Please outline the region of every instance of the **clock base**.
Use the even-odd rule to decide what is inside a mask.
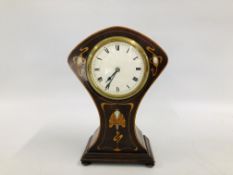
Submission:
[[[81,159],[81,163],[84,165],[88,165],[92,163],[112,163],[131,164],[145,164],[145,165],[150,167],[154,166],[155,162],[154,159],[150,145],[149,139],[144,135],[143,136],[146,147],[146,149],[147,153],[119,153],[121,152],[115,153],[111,153],[101,152],[103,153],[97,152],[88,152],[88,149],[90,145],[92,139],[92,135],[90,138],[87,145],[85,150]]]

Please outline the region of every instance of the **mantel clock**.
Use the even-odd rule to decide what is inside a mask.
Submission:
[[[90,36],[76,46],[69,56],[68,61],[70,67],[88,91],[92,97],[98,110],[100,118],[100,125],[92,136],[91,136],[81,159],[82,164],[89,164],[94,162],[111,163],[132,163],[145,164],[150,166],[154,166],[154,160],[149,140],[140,130],[135,124],[135,116],[140,102],[148,89],[158,76],[167,64],[167,57],[165,53],[157,44],[147,37],[140,33],[130,29],[122,27],[112,27],[100,31]]]

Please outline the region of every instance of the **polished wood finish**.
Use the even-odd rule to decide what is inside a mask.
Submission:
[[[71,68],[76,75],[89,92],[93,99],[97,107],[100,118],[100,126],[90,138],[80,161],[84,164],[87,164],[95,162],[110,163],[133,163],[144,164],[152,166],[154,165],[154,160],[149,140],[135,125],[135,120],[137,109],[144,95],[153,82],[154,82],[166,65],[168,60],[165,53],[157,44],[147,37],[133,30],[123,27],[112,27],[100,31],[92,35],[76,46],[69,56],[68,61]],[[135,95],[129,98],[119,100],[106,98],[97,93],[91,85],[87,77],[86,66],[88,56],[93,47],[99,42],[104,39],[113,36],[123,36],[134,40],[142,46],[146,53],[149,60],[149,76],[143,88]],[[110,117],[114,116],[116,110],[120,112],[121,118],[117,121]]]

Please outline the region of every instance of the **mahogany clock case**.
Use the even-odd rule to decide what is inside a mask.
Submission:
[[[70,67],[88,91],[93,99],[99,112],[100,126],[90,138],[80,161],[84,164],[87,164],[95,162],[116,163],[136,163],[154,166],[154,160],[149,140],[135,125],[135,120],[137,109],[144,95],[148,89],[160,74],[167,64],[168,59],[164,51],[157,44],[147,37],[140,33],[131,29],[117,26],[108,28],[95,33],[76,46],[70,54],[68,60]],[[95,47],[96,44],[105,39],[114,36],[120,36],[129,38],[137,42],[144,50],[147,56],[149,64],[149,74],[145,84],[141,90],[137,94],[125,99],[113,99],[102,96],[98,93],[95,90],[91,85],[88,79],[86,66],[87,60],[91,50]],[[116,111],[120,112],[120,119],[116,121],[114,117]],[[140,117],[146,117],[145,115]]]

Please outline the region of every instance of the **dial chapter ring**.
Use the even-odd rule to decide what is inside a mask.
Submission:
[[[112,36],[114,37],[110,37],[106,38],[99,42],[93,47],[88,56],[86,68],[87,70],[87,77],[89,81],[92,88],[100,95],[104,97],[109,99],[120,100],[126,99],[131,97],[137,94],[144,86],[148,78],[149,74],[149,60],[146,53],[145,52],[141,45],[139,44],[134,40],[127,37],[119,36]],[[134,47],[140,54],[140,55],[142,58],[144,66],[144,72],[142,76],[142,79],[139,85],[132,90],[125,94],[112,94],[107,92],[103,90],[96,84],[94,80],[93,73],[92,64],[91,64],[94,58],[96,52],[103,46],[112,42],[124,42]]]

